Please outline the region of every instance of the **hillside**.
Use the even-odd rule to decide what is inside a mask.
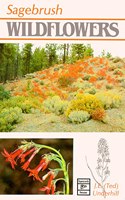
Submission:
[[[14,108],[20,119],[12,120],[5,122],[0,121],[3,127],[7,122],[11,128],[6,130],[1,128],[1,131],[14,131],[18,132],[25,131],[31,132],[35,131],[46,132],[105,132],[112,132],[125,131],[125,63],[125,59],[100,57],[91,57],[91,58],[80,60],[73,64],[64,64],[56,65],[47,69],[28,74],[22,79],[9,82],[5,84],[5,89],[11,91],[11,96],[9,99],[1,101],[0,107],[2,114],[0,114],[1,119],[5,114],[5,109],[11,114]],[[15,117],[14,113],[11,118]]]

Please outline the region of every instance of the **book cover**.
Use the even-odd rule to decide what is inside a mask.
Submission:
[[[115,199],[120,200],[125,197],[124,190],[124,174],[125,160],[123,154],[125,147],[125,46],[125,33],[124,2],[121,0],[119,2],[109,1],[71,1],[62,0],[54,1],[21,1],[17,0],[1,1],[0,17],[0,129],[0,199],[7,200],[10,198],[17,199],[28,199],[32,200],[47,199],[63,200],[68,199],[79,199],[83,198],[92,200]]]

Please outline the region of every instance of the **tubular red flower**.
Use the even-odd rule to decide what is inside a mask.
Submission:
[[[51,172],[50,171],[42,177],[43,182],[45,180],[50,176]]]
[[[50,164],[50,160],[48,159],[47,158],[47,157],[43,158],[40,162],[42,165],[43,163],[42,171],[46,170],[46,167],[47,169],[49,162]]]
[[[51,194],[55,194],[55,184],[52,184],[51,189]]]
[[[34,157],[37,153],[39,151],[35,150],[31,156],[24,164],[22,167],[22,168],[25,172],[29,166],[30,163]]]
[[[55,186],[53,181],[55,177],[55,174],[52,172],[48,172],[48,174],[44,176],[46,176],[46,178],[50,175],[47,186],[43,186],[45,187],[38,189],[41,191],[45,191],[46,194],[54,194],[55,190]],[[45,179],[44,178],[44,180],[45,180]]]
[[[38,175],[38,174],[40,171],[40,170],[44,171],[47,167],[50,161],[46,158],[43,158],[37,166],[33,169],[28,168],[28,169],[26,170],[30,172],[29,177],[32,176],[33,176],[33,178],[41,182],[42,182],[42,181]]]
[[[49,178],[47,186],[50,188],[51,188],[52,182],[54,178],[54,174],[52,173],[51,172],[50,178]]]
[[[47,193],[45,194],[49,194],[50,192],[50,188],[48,186],[44,186],[44,187],[39,189],[40,191],[45,192]]]
[[[21,161],[20,160],[21,163],[25,162],[25,158],[30,154],[36,150],[37,149],[33,148],[21,154],[18,158],[19,159],[20,157]]]
[[[4,152],[3,150],[2,155],[6,158],[6,162],[10,162],[12,168],[15,169],[15,165],[17,165],[16,160],[15,162],[15,158],[21,154],[22,153],[22,149],[16,149],[14,152],[8,153],[4,147]]]

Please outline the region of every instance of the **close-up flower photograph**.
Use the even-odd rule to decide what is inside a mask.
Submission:
[[[0,161],[2,164],[0,167],[0,194],[37,194],[60,195],[65,195],[72,194],[73,170],[73,139],[30,139],[26,140],[18,139],[0,139]]]

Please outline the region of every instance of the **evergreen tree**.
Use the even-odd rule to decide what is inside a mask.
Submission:
[[[22,52],[22,71],[23,75],[27,74],[31,72],[31,67],[32,53],[32,46],[34,46],[30,43],[28,43],[24,45]]]
[[[7,44],[1,44],[0,47],[0,56],[1,60],[0,65],[0,70],[1,74],[0,72],[1,76],[0,74],[0,80],[5,83],[8,80],[14,79],[15,65],[16,67],[15,63],[16,65],[15,61],[16,63],[16,45],[14,44],[9,44],[5,43]]]
[[[40,49],[41,48],[36,48],[34,52],[33,53],[32,57],[31,72],[38,71],[42,69],[45,69],[48,65],[48,60],[46,52],[44,48]]]
[[[0,43],[0,82],[3,82],[4,78],[4,52],[3,54],[4,50],[4,46],[5,44]]]
[[[74,60],[75,61],[83,58],[84,57],[84,53],[86,50],[86,46],[82,44],[73,44],[72,46],[71,55]]]
[[[57,45],[55,44],[47,44],[45,48],[46,50],[48,61],[48,65],[51,66],[56,63],[58,63],[57,49]]]
[[[84,53],[84,57],[92,57],[94,52],[94,51],[89,43],[86,47],[86,49]]]

